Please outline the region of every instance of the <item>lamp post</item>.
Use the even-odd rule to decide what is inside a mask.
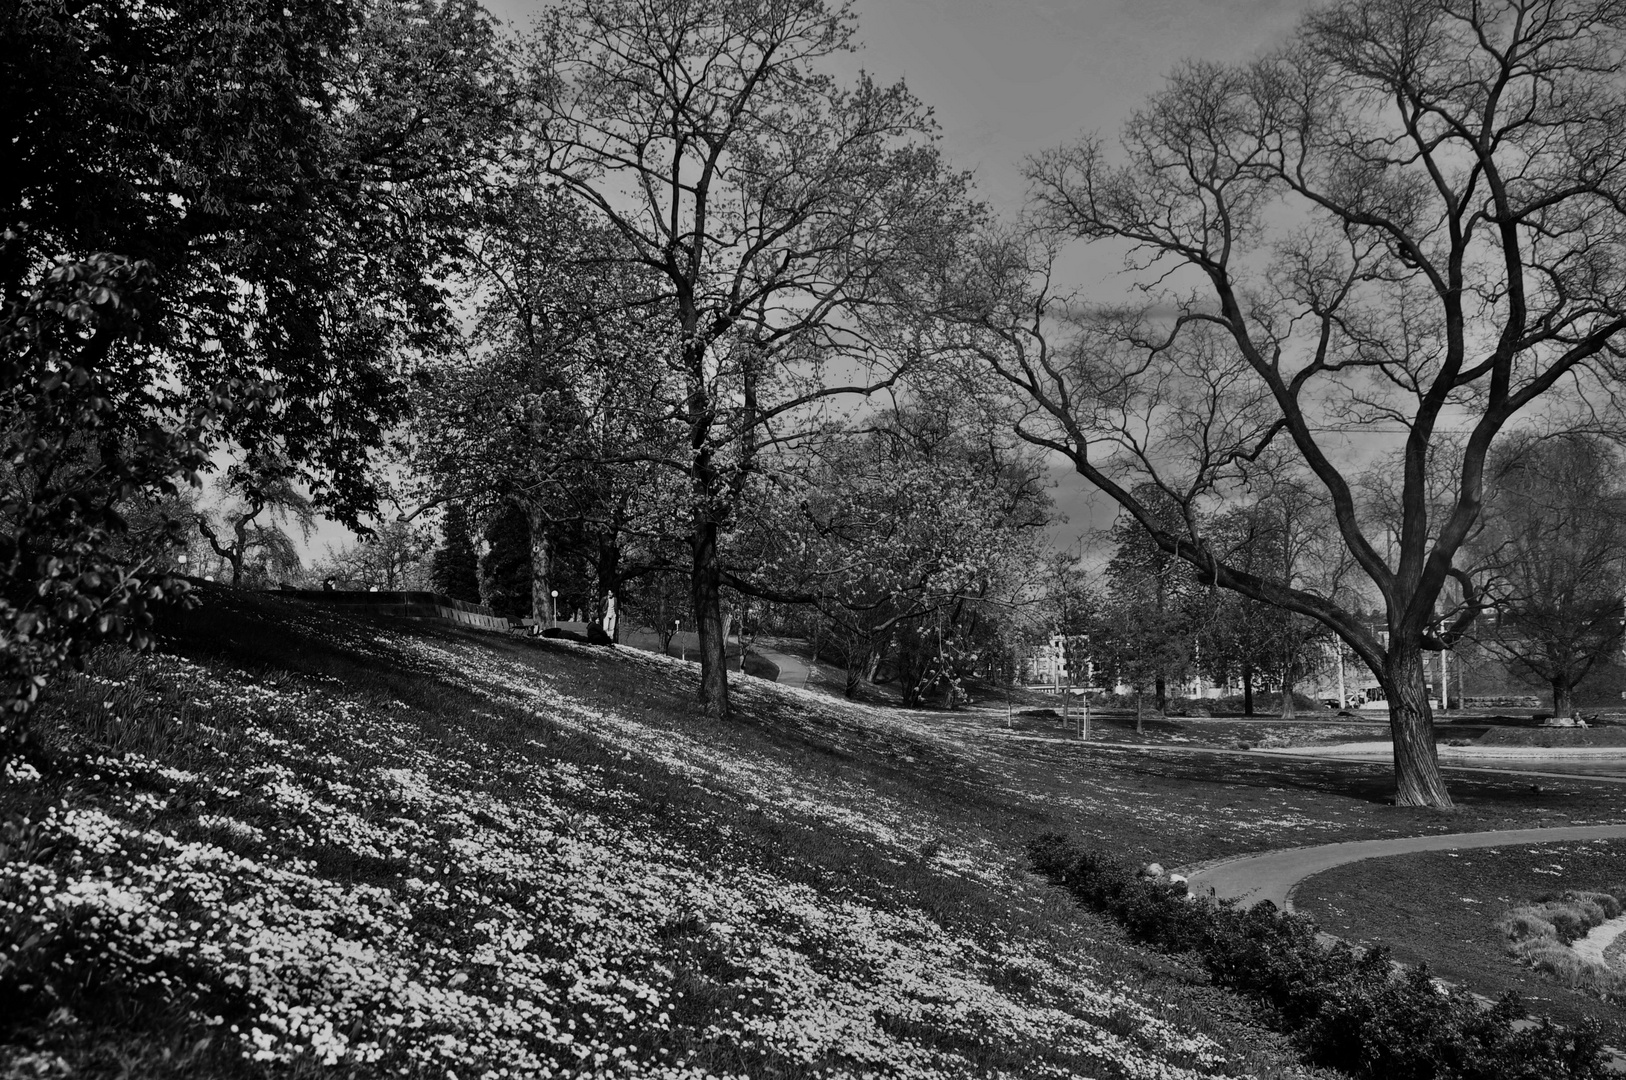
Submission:
[[[551,590],[550,619],[550,626],[557,628],[557,605],[558,589]]]

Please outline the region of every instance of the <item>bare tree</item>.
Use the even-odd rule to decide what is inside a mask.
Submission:
[[[767,0],[574,0],[553,13],[537,43],[538,97],[532,130],[543,170],[599,212],[629,243],[632,259],[658,277],[662,294],[650,309],[667,313],[674,343],[667,358],[686,389],[672,419],[686,429],[684,452],[666,462],[687,481],[692,598],[700,639],[702,701],[719,716],[727,712],[719,542],[763,449],[792,438],[824,402],[846,395],[865,395],[891,383],[893,351],[875,347],[889,327],[873,313],[894,301],[913,269],[946,249],[968,220],[964,178],[942,168],[929,114],[901,84],[883,88],[864,76],[846,88],[819,69],[825,59],[853,49],[854,20],[846,6]],[[825,378],[836,365],[851,377]]]
[[[1618,359],[1626,315],[1626,274],[1618,252],[1626,227],[1626,89],[1618,75],[1626,34],[1626,10],[1609,0],[1345,0],[1307,17],[1292,43],[1243,67],[1189,62],[1125,125],[1117,151],[1094,136],[1029,162],[1035,215],[1049,237],[1039,245],[1003,240],[983,247],[979,275],[950,299],[977,309],[971,345],[1027,404],[1017,418],[1029,438],[1069,456],[1082,478],[1106,492],[1208,581],[1317,620],[1341,636],[1379,678],[1391,704],[1397,804],[1450,806],[1434,747],[1423,652],[1451,646],[1484,605],[1475,580],[1453,563],[1481,513],[1486,455],[1499,431],[1564,380],[1606,384]],[[1218,557],[1205,542],[1197,509],[1244,461],[1272,443],[1289,445],[1324,489],[1342,541],[1383,602],[1387,641],[1327,595],[1251,573]],[[1054,244],[1066,236],[1116,245],[1149,301],[1141,310],[1058,327],[1064,306],[1048,285]],[[1374,542],[1360,515],[1342,432],[1388,428],[1402,446],[1398,532],[1390,553]],[[1448,427],[1465,428],[1451,502],[1433,514],[1425,490],[1430,450]],[[1132,490],[1150,475],[1191,508],[1178,530],[1166,528]],[[1451,579],[1465,600],[1457,617],[1437,630],[1435,604]]]
[[[283,527],[293,522],[307,541],[316,526],[316,515],[312,502],[295,485],[291,468],[275,456],[255,455],[230,467],[218,482],[219,489],[229,500],[219,512],[219,522],[207,511],[196,512],[194,520],[201,535],[225,567],[229,567],[231,586],[242,585],[245,574],[260,568],[257,584],[265,584],[272,572],[279,576],[296,576],[301,568],[297,548]]]

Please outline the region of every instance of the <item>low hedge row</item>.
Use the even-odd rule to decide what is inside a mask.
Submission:
[[[1306,1061],[1372,1080],[1598,1080],[1609,1075],[1598,1029],[1592,1022],[1562,1030],[1545,1018],[1520,1030],[1514,1024],[1525,1013],[1519,998],[1511,993],[1487,1009],[1462,989],[1442,990],[1421,967],[1399,973],[1382,947],[1358,952],[1342,942],[1329,946],[1318,940],[1315,924],[1264,902],[1249,909],[1189,900],[1182,885],[1141,878],[1119,861],[1081,849],[1064,836],[1046,834],[1028,845],[1034,869],[1087,905],[1111,915],[1137,941],[1170,952],[1192,954],[1216,984],[1237,991],[1263,1005],[1269,1023],[1293,1037]]]

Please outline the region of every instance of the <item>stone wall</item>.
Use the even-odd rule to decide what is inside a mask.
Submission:
[[[437,593],[422,591],[397,591],[389,592],[293,589],[284,588],[277,594],[287,598],[329,605],[357,613],[408,618],[437,619],[487,630],[507,632],[509,621],[493,612],[490,608],[453,599]]]

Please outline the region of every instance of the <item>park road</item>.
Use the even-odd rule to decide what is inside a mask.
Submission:
[[[1301,880],[1335,867],[1360,860],[1427,851],[1522,845],[1585,840],[1626,838],[1626,824],[1573,826],[1404,837],[1338,843],[1273,851],[1206,864],[1184,870],[1190,891],[1200,896],[1212,895],[1220,899],[1236,899],[1245,908],[1268,899],[1279,908],[1292,910],[1291,895]]]

